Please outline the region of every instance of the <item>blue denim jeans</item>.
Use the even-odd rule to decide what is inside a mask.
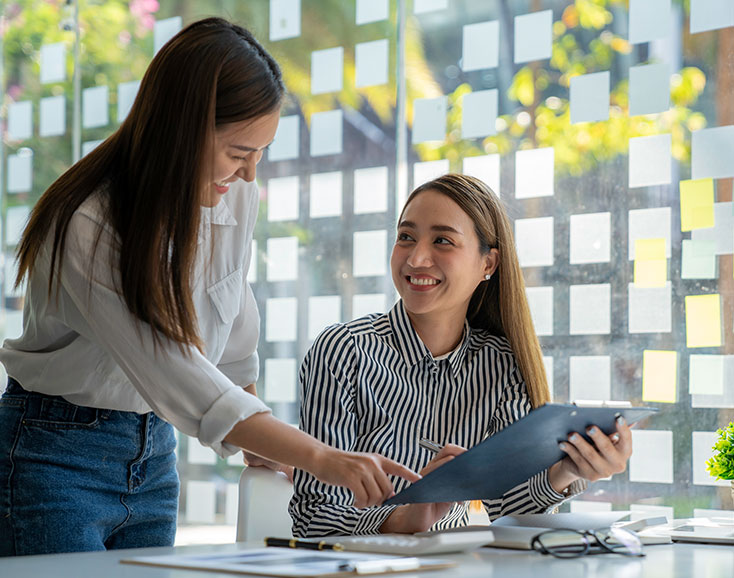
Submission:
[[[172,427],[152,413],[142,414],[77,406],[60,397],[28,392],[11,378],[6,391],[0,399],[0,556],[174,545],[179,488],[175,454],[175,436]]]

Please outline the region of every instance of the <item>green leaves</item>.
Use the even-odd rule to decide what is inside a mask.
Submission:
[[[724,429],[716,430],[719,437],[713,447],[715,453],[713,457],[706,462],[706,466],[709,473],[717,479],[734,480],[734,421]]]

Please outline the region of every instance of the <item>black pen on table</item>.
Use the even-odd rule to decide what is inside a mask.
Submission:
[[[266,537],[264,540],[266,546],[271,547],[280,547],[304,549],[319,550],[328,550],[343,551],[344,549],[343,545],[336,543],[332,544],[324,541],[314,542],[316,541],[299,540],[291,538],[282,538]]]
[[[444,447],[436,443],[425,438],[419,438],[419,446],[434,453],[439,453]]]

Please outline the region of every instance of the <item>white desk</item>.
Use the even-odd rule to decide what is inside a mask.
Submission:
[[[416,578],[467,578],[471,577],[492,578],[580,578],[584,577],[605,578],[685,578],[689,577],[734,578],[734,547],[686,544],[646,546],[647,557],[643,558],[631,558],[615,555],[590,556],[569,560],[558,560],[540,553],[486,548],[468,554],[439,556],[460,562],[457,567],[448,570],[395,575]],[[110,551],[106,552],[64,554],[10,558],[0,558],[0,578],[34,578],[38,577],[61,578],[208,578],[234,575],[194,571],[169,569],[120,564],[118,560],[135,556],[180,553],[224,552],[251,547],[260,547],[260,543]]]

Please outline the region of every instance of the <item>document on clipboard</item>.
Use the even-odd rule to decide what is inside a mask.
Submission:
[[[609,404],[593,407],[580,402],[577,404],[545,404],[422,478],[386,501],[385,506],[412,503],[446,502],[500,498],[505,492],[562,459],[566,454],[559,449],[558,443],[566,440],[570,432],[578,432],[588,440],[585,431],[588,426],[596,425],[608,435],[616,431],[615,418],[621,414],[629,425],[658,412],[657,408],[647,407],[637,407]]]

